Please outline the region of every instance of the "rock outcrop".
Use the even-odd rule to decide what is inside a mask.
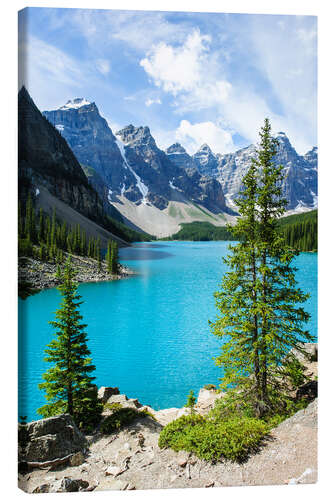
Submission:
[[[79,430],[69,414],[65,414],[30,422],[27,424],[20,424],[19,429],[19,441],[21,445],[19,460],[26,462],[36,462],[40,463],[57,460],[79,452],[86,451],[88,444],[86,438]]]
[[[86,176],[75,156],[65,140],[40,112],[32,100],[26,89],[23,86],[18,95],[18,147],[19,155],[18,162],[19,184],[19,198],[26,199],[29,190],[33,197],[37,197],[40,185],[47,189],[51,194],[90,219],[97,221],[102,217],[103,208],[102,203],[94,189],[90,186]]]

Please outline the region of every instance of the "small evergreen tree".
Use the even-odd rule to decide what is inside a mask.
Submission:
[[[82,316],[78,310],[81,304],[80,297],[77,293],[77,284],[75,280],[75,273],[69,258],[62,273],[58,268],[58,276],[61,282],[59,287],[62,297],[60,307],[56,312],[56,320],[49,323],[56,329],[56,336],[45,349],[46,356],[45,361],[54,364],[43,375],[44,382],[38,387],[46,392],[47,404],[38,409],[38,413],[46,417],[66,412],[72,415],[78,425],[86,423],[81,419],[86,418],[90,423],[99,417],[101,410],[101,406],[98,402],[95,387],[91,382],[95,379],[90,374],[95,370],[95,366],[91,363],[90,352],[87,345],[87,336],[84,330],[87,325],[81,323]],[[89,404],[83,403],[89,395]],[[84,413],[85,404],[87,409]]]
[[[187,403],[186,401],[185,407],[190,408],[190,414],[193,415],[194,413],[194,407],[196,402],[196,398],[195,398],[193,390],[190,390],[190,391],[187,397]]]

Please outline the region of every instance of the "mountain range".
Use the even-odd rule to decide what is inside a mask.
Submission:
[[[128,224],[157,236],[165,236],[177,231],[181,222],[190,222],[194,220],[210,220],[217,225],[224,225],[233,213],[226,204],[221,184],[215,178],[201,174],[195,164],[180,166],[173,161],[166,152],[158,148],[147,126],[136,127],[129,125],[114,134],[104,118],[100,114],[95,103],[90,103],[83,99],[76,98],[58,109],[43,112],[44,116],[63,136],[85,170],[91,183],[103,200],[104,206],[111,205],[117,209]]]
[[[207,221],[221,227],[236,216],[234,200],[240,191],[242,178],[255,154],[255,146],[251,145],[230,154],[215,154],[206,143],[191,157],[180,143],[173,144],[164,151],[158,147],[148,127],[129,125],[114,133],[94,102],[90,102],[83,98],[75,98],[57,109],[45,111],[41,114],[31,99],[24,87],[19,93],[20,135],[20,166],[21,178],[27,178],[49,190],[51,194],[92,220],[102,219],[107,215],[124,222],[130,227],[158,236],[167,236],[176,232],[182,222]],[[290,211],[300,211],[314,208],[317,204],[317,150],[316,146],[304,156],[298,155],[285,134],[281,132],[277,136],[278,146],[276,161],[284,166],[285,175],[283,189]],[[25,143],[29,144],[29,154],[25,154]]]

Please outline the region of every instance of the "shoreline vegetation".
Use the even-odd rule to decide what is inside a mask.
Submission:
[[[77,282],[92,282],[117,280],[134,273],[118,263],[118,242],[114,239],[108,240],[106,252],[104,256],[101,238],[89,236],[79,224],[72,226],[59,219],[54,208],[51,216],[44,212],[41,207],[37,214],[31,195],[29,195],[23,211],[20,203],[18,210],[18,296],[23,299],[45,288],[59,285],[60,281],[61,267],[66,260],[70,259],[77,275]]]
[[[53,262],[44,262],[32,257],[19,257],[18,288],[18,294],[21,299],[24,299],[31,295],[38,293],[43,290],[50,288],[58,287],[60,281],[57,276],[58,264]],[[135,275],[135,271],[119,264],[119,268],[117,273],[111,274],[108,271],[106,262],[101,262],[100,269],[98,263],[92,258],[64,253],[66,257],[71,257],[72,264],[77,274],[75,280],[79,283],[89,283],[118,280]]]
[[[283,234],[286,244],[299,251],[304,252],[317,252],[318,245],[317,238],[317,229],[318,209],[299,214],[295,214],[283,217],[279,219],[277,224],[279,231]],[[221,227],[215,226],[208,222],[195,221],[190,223],[182,223],[181,228],[178,232],[168,237],[162,238],[159,241],[236,241],[231,231],[225,226]]]

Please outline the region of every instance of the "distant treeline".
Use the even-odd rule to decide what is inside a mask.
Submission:
[[[51,217],[45,213],[41,207],[36,215],[31,196],[29,196],[24,210],[22,210],[20,202],[18,209],[18,250],[19,256],[29,256],[34,257],[42,261],[49,261],[60,263],[64,261],[64,252],[71,254],[85,256],[95,259],[100,264],[102,259],[101,244],[100,238],[88,238],[85,231],[78,224],[72,227],[57,219],[55,209]],[[107,257],[107,266],[114,271],[118,264],[118,251],[116,242],[109,242]]]
[[[279,221],[279,226],[283,234],[288,245],[300,251],[317,251],[318,245],[318,220],[318,210],[313,210],[313,211],[297,214],[282,218]]]
[[[163,239],[170,240],[184,240],[193,241],[230,240],[234,239],[230,231],[225,227],[218,227],[208,222],[196,221],[189,223],[181,223],[181,229],[176,233],[167,238]]]
[[[317,209],[306,213],[292,215],[280,219],[278,224],[286,240],[287,244],[296,249],[302,251],[317,251]],[[181,228],[178,232],[169,237],[164,239],[168,240],[207,241],[232,241],[235,239],[230,231],[225,227],[218,227],[208,222],[201,222],[197,221],[190,223],[182,223]]]

